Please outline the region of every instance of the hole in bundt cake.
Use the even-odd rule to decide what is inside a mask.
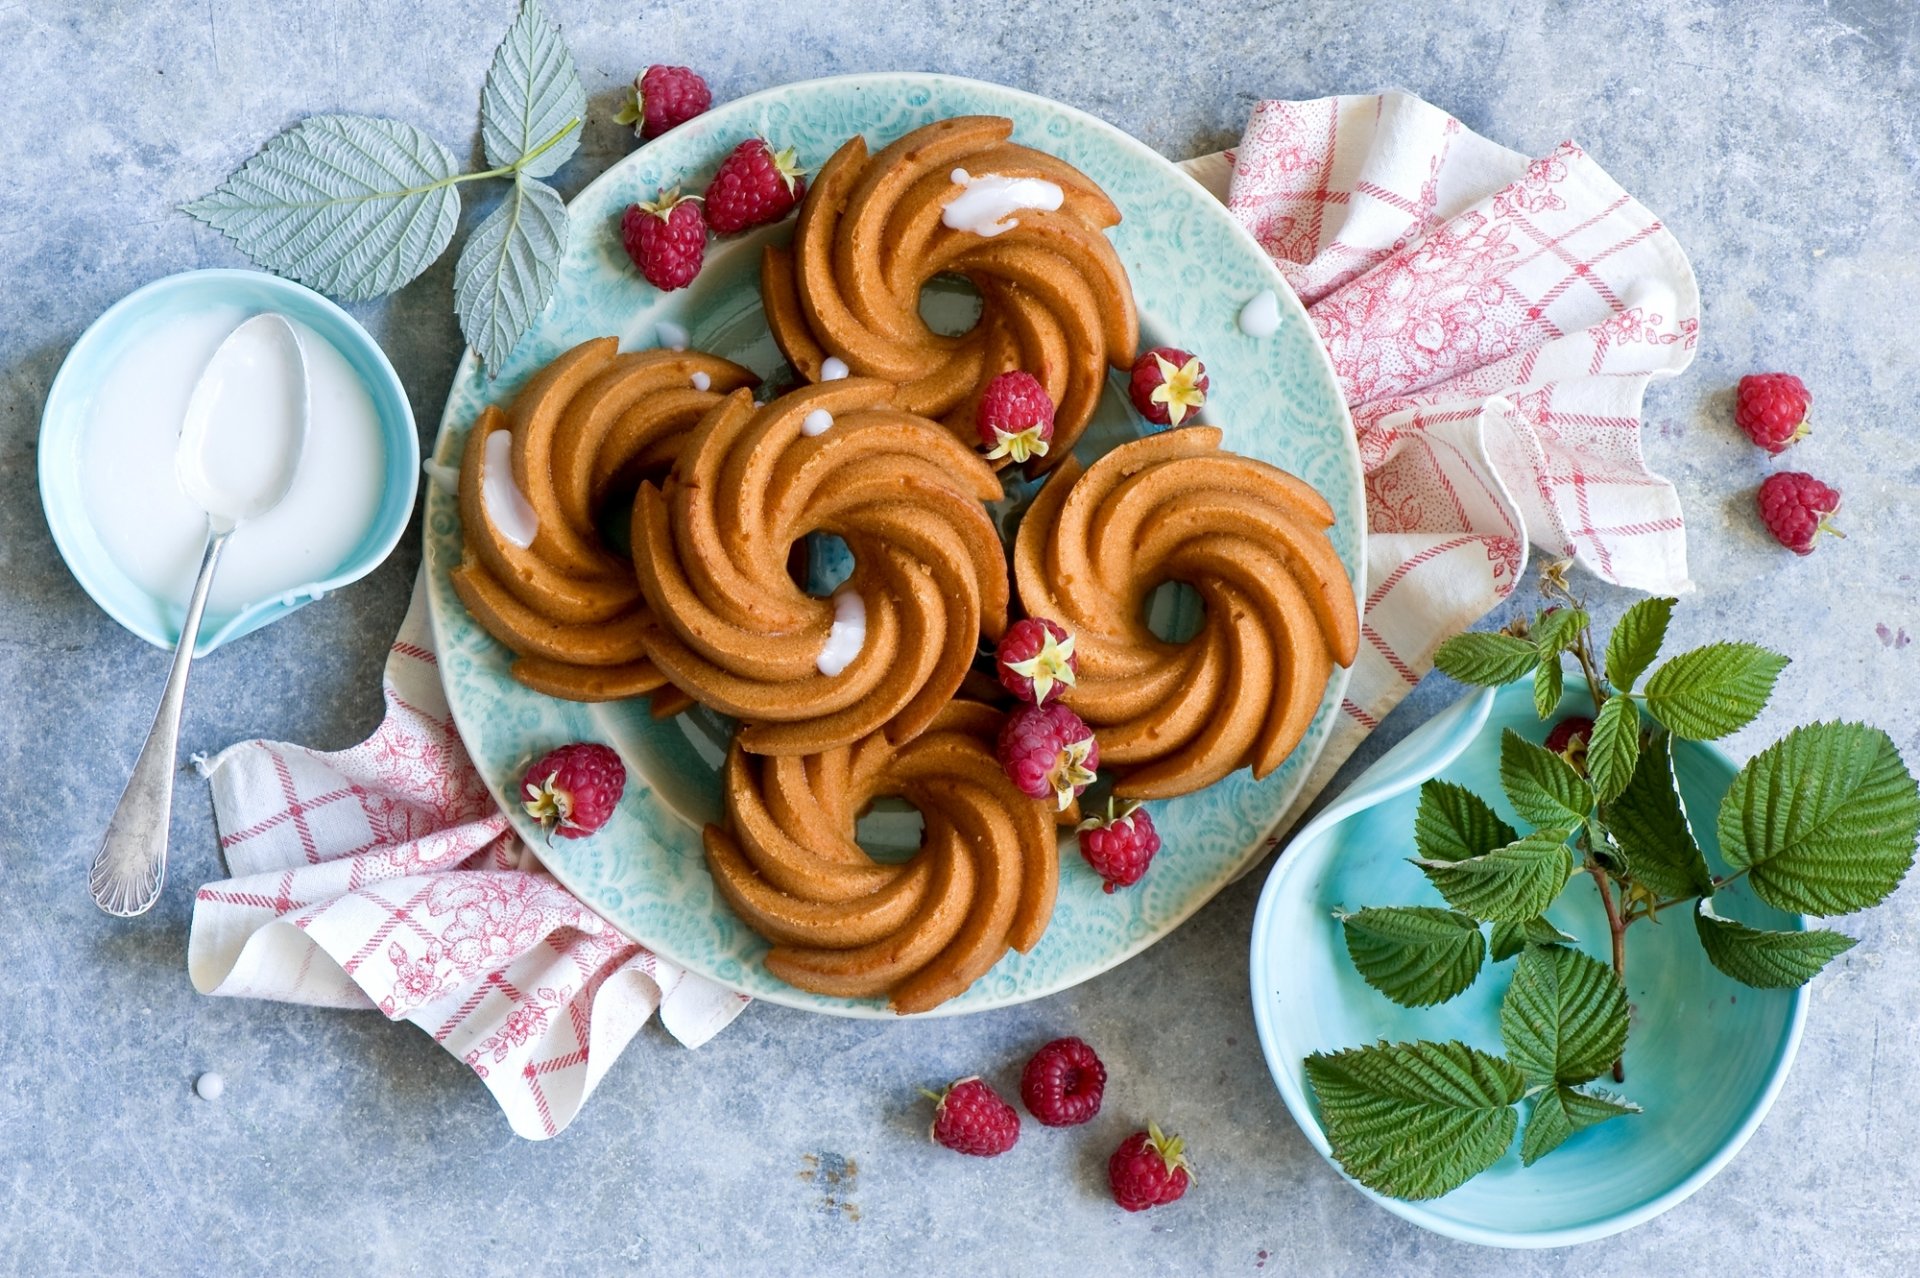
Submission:
[[[959,336],[972,330],[981,318],[983,306],[980,293],[970,280],[960,275],[941,274],[934,277],[920,291],[919,312],[923,320],[934,333],[944,336]]]
[[[828,597],[853,574],[854,564],[852,553],[843,539],[831,533],[818,532],[807,535],[793,544],[788,557],[788,574],[805,593],[818,598]]]
[[[1206,610],[1203,598],[1192,586],[1180,581],[1165,581],[1148,594],[1144,609],[1144,619],[1149,631],[1161,640],[1172,643],[1183,643],[1197,635],[1204,624]]]
[[[855,841],[874,861],[884,864],[898,864],[908,860],[920,849],[924,833],[924,819],[918,808],[904,798],[893,796],[878,797],[858,820],[855,829]]]

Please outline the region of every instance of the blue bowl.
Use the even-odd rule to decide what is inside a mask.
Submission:
[[[1532,1167],[1523,1169],[1516,1144],[1495,1166],[1442,1198],[1408,1203],[1355,1186],[1395,1214],[1457,1240],[1507,1247],[1561,1246],[1598,1239],[1642,1223],[1682,1201],[1725,1166],[1758,1126],[1782,1086],[1802,1033],[1808,993],[1750,989],[1716,971],[1702,953],[1684,907],[1628,932],[1626,985],[1634,1019],[1625,1055],[1626,1081],[1616,1089],[1645,1108],[1645,1114],[1613,1120],[1576,1135]],[[1335,911],[1369,906],[1445,904],[1417,868],[1407,862],[1420,782],[1435,776],[1471,787],[1523,831],[1498,786],[1499,741],[1506,727],[1538,742],[1548,729],[1533,712],[1530,684],[1472,693],[1397,744],[1290,843],[1265,885],[1254,922],[1251,958],[1253,1007],[1262,1049],[1285,1102],[1310,1142],[1333,1162],[1301,1062],[1309,1053],[1387,1041],[1454,1038],[1500,1054],[1498,1011],[1514,962],[1489,963],[1472,988],[1448,1004],[1426,1009],[1402,1009],[1365,984],[1349,959]],[[1737,770],[1725,754],[1708,745],[1680,741],[1675,752],[1681,791],[1710,864],[1723,873],[1714,826],[1720,798]],[[1591,955],[1608,958],[1608,932],[1597,894],[1583,879],[1571,884],[1547,916]],[[1797,931],[1805,920],[1764,907],[1738,884],[1715,898],[1721,912],[1757,926]],[[1584,688],[1565,697],[1559,713],[1593,713]]]
[[[241,307],[253,313],[275,311],[299,321],[333,344],[360,378],[372,398],[387,447],[382,496],[371,523],[349,556],[330,573],[291,594],[253,604],[224,615],[208,614],[196,651],[202,655],[367,575],[389,555],[408,524],[421,477],[419,443],[409,401],[387,357],[365,329],[337,305],[300,284],[252,270],[210,269],[167,276],[136,290],[103,313],[71,348],[53,383],[42,414],[38,468],[42,503],[55,543],[73,575],[98,605],[123,626],[154,646],[174,648],[183,610],[179,602],[159,599],[134,583],[108,553],[87,514],[80,487],[84,436],[94,395],[105,373],[140,335],[201,309]]]

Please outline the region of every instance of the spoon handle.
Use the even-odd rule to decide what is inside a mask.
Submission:
[[[210,531],[197,579],[192,592],[164,692],[147,737],[90,870],[89,883],[93,898],[104,911],[124,918],[142,914],[155,905],[164,882],[178,737],[189,670],[216,565],[232,530]]]

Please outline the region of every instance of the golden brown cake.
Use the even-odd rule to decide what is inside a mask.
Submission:
[[[1067,702],[1098,732],[1102,765],[1121,770],[1115,793],[1122,798],[1165,798],[1191,793],[1246,765],[1263,778],[1292,753],[1312,721],[1335,663],[1350,665],[1358,642],[1358,612],[1348,576],[1325,532],[1333,523],[1333,510],[1311,486],[1278,468],[1219,449],[1220,431],[1207,426],[1164,431],[1116,448],[1086,470],[1068,458],[1037,495],[1018,530],[1013,563],[1020,599],[1029,615],[1051,618],[1073,631],[1080,673]],[[1206,615],[1200,631],[1185,643],[1166,642],[1149,631],[1145,618],[1149,593],[1169,580],[1187,582],[1201,595]]]
[[[1018,791],[1003,773],[993,752],[1001,713],[977,703],[951,700],[939,708],[925,732],[900,745],[881,733],[815,754],[755,759],[734,743],[725,772],[727,825],[705,828],[707,861],[722,895],[749,926],[773,943],[765,964],[776,978],[813,993],[849,998],[888,996],[895,1012],[925,1012],[968,988],[1011,948],[1025,952],[1041,940],[1052,915],[1059,874],[1055,814]],[[915,804],[925,821],[921,848],[903,864],[875,863],[854,841],[856,820],[875,797],[898,795]]]
[[[863,137],[853,137],[824,165],[803,202],[791,248],[769,247],[763,259],[762,292],[770,328],[789,361],[810,382],[830,378],[829,358],[854,373],[894,382],[900,409],[941,419],[969,446],[976,440],[973,417],[978,394],[995,375],[1019,367],[1039,378],[1056,405],[1055,434],[1048,454],[1028,464],[1034,474],[1060,463],[1085,427],[1105,385],[1106,367],[1130,367],[1138,340],[1137,316],[1127,273],[1103,231],[1121,221],[1117,208],[1091,179],[1057,157],[1007,142],[1013,123],[999,116],[946,119],[913,131],[870,157]],[[943,273],[970,279],[983,300],[979,324],[961,336],[937,335],[920,316],[922,286]]]
[[[869,379],[850,379],[800,388],[759,408],[740,391],[706,413],[663,486],[643,484],[635,507],[635,563],[650,614],[644,628],[645,652],[672,683],[702,703],[746,721],[738,740],[750,753],[813,754],[883,730],[896,743],[919,734],[957,691],[981,640],[1004,630],[1009,592],[1004,551],[983,503],[1001,496],[1001,485],[989,465],[935,423],[892,406],[892,387]],[[842,537],[857,563],[852,576],[829,599],[807,595],[788,573],[791,548],[813,532]]]
[[[463,562],[451,575],[456,592],[478,623],[518,655],[510,671],[520,683],[558,698],[587,701],[636,696],[660,689],[666,680],[646,657],[642,634],[645,606],[631,561],[607,547],[597,524],[607,502],[628,500],[641,477],[668,469],[695,422],[729,392],[757,381],[751,372],[731,362],[701,353],[654,350],[617,355],[614,337],[582,342],[533,375],[505,412],[489,405],[468,435],[458,489],[463,529]]]

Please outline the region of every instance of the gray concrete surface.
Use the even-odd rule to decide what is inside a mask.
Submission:
[[[22,1273],[694,1273],[1900,1274],[1919,1270],[1920,896],[1912,886],[1851,926],[1864,943],[1816,986],[1808,1040],[1772,1118],[1722,1177],[1668,1216],[1606,1245],[1511,1255],[1448,1243],[1382,1213],[1338,1181],[1296,1131],[1261,1068],[1241,972],[1258,877],[1243,882],[1149,954],[1071,993],[1011,1012],[923,1024],[844,1023],[758,1006],[698,1054],[646,1030],[569,1132],[545,1145],[516,1140],[469,1072],[417,1032],[377,1017],[196,997],[183,971],[189,885],[219,876],[204,788],[184,780],[175,821],[175,887],[152,916],[117,923],[88,904],[81,874],[144,729],[166,662],[94,609],[54,554],[35,496],[35,436],[43,395],[69,343],[113,299],[166,272],[237,261],[228,246],[175,211],[301,114],[339,108],[405,117],[459,148],[473,138],[479,85],[511,0],[215,0],[0,3],[0,475],[0,974],[0,1270]],[[1816,714],[1871,715],[1920,756],[1920,455],[1915,333],[1920,331],[1920,9],[1906,0],[1575,0],[1452,5],[1401,0],[1192,0],[1149,7],[1087,0],[1036,7],[925,0],[875,7],[750,0],[550,0],[584,72],[594,108],[583,151],[558,178],[573,191],[631,145],[609,116],[619,85],[650,60],[693,63],[725,98],[774,82],[863,69],[927,68],[999,79],[1086,107],[1177,157],[1230,143],[1255,99],[1406,86],[1499,140],[1536,153],[1571,135],[1673,227],[1698,269],[1706,307],[1698,363],[1648,398],[1648,453],[1684,495],[1700,592],[1679,613],[1679,638],[1764,637],[1796,655],[1773,709],[1734,745],[1748,751]],[[373,579],[218,654],[197,669],[183,744],[199,751],[259,733],[342,747],[376,722],[378,669],[418,560],[412,538]],[[1028,1047],[1062,1030],[1094,1039],[1115,1070],[1109,1109],[1086,1138],[1027,1139],[1009,1159],[976,1164],[928,1151],[913,1088],[979,1069],[1008,1083]],[[1763,366],[1798,369],[1817,387],[1819,431],[1800,459],[1846,490],[1849,539],[1800,562],[1765,543],[1746,511],[1762,466],[1727,422],[1732,382]],[[447,259],[396,298],[357,311],[392,355],[423,422],[435,421],[458,353]],[[1130,1218],[1105,1201],[1099,1156],[1136,1116],[1183,1128],[1206,1174],[1178,1207]],[[1376,751],[1453,694],[1431,680],[1377,735]],[[802,1162],[837,1154],[851,1169],[830,1206]],[[195,1099],[190,1082],[208,1068],[229,1080],[217,1104]]]

